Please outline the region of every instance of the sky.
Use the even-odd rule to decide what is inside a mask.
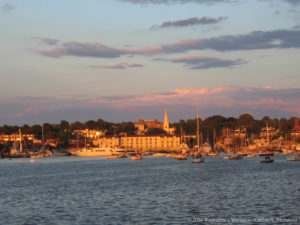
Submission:
[[[0,0],[0,125],[40,124],[44,122],[58,123],[62,120],[73,121],[82,121],[102,119],[113,122],[136,121],[140,118],[163,120],[164,108],[168,110],[169,121],[175,122],[181,119],[195,118],[197,109],[202,119],[213,115],[232,116],[237,117],[241,114],[248,113],[259,119],[265,116],[276,118],[300,117],[300,0],[294,0],[85,0]]]

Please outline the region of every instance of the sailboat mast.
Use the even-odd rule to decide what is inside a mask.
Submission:
[[[200,150],[200,146],[199,135],[199,117],[198,113],[199,114],[197,109],[197,140],[198,152]]]
[[[20,150],[19,148],[20,151],[20,154],[24,153],[23,152],[22,139],[22,135],[20,127],[19,129],[20,143],[19,142],[20,146]]]
[[[44,150],[44,143],[45,145],[44,136],[44,124],[42,124],[42,147]]]

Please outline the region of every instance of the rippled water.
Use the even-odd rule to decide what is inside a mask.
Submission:
[[[134,161],[127,159],[108,160],[101,158],[75,157],[63,157],[36,159],[33,164],[27,159],[0,160],[0,224],[189,224],[202,221],[206,224],[227,223],[233,223],[233,219],[240,219],[236,224],[249,223],[273,224],[280,219],[292,219],[288,224],[300,224],[300,162],[287,162],[284,156],[276,156],[274,164],[259,164],[259,158],[251,158],[239,160],[225,160],[221,157],[207,157],[204,164],[193,164],[190,160],[178,161],[171,158],[155,157],[147,157],[140,161]],[[273,219],[272,223],[266,219]]]

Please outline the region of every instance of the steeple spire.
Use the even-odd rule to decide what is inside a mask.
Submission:
[[[168,134],[169,132],[169,123],[167,114],[167,110],[165,107],[164,120],[163,124],[163,128]]]

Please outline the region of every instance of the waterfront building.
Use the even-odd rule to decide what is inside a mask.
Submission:
[[[163,122],[159,122],[156,118],[153,120],[147,120],[139,119],[139,121],[138,123],[134,123],[134,125],[137,130],[136,134],[139,135],[145,134],[149,129],[151,129],[156,128],[165,130],[168,134],[174,134],[176,129],[175,127],[170,127],[169,124],[167,112],[166,108],[164,114],[164,120]]]
[[[97,139],[93,141],[93,144],[97,146],[106,147],[111,147],[120,146],[120,138],[122,137],[118,136],[102,136]]]
[[[162,151],[160,150],[169,151],[178,151],[180,148],[180,137],[178,136],[166,134],[161,134],[163,135],[139,135],[117,136],[104,136],[99,138],[93,142],[94,144],[95,145],[111,147],[118,146],[134,149],[138,151],[144,151],[148,150],[153,151]]]
[[[247,127],[241,127],[237,129],[236,129],[232,132],[231,133],[232,136],[239,138],[245,138],[247,133],[246,128]]]
[[[99,130],[94,130],[86,129],[84,130],[75,130],[71,133],[75,136],[79,136],[86,137],[92,139],[96,139],[100,137],[101,136],[105,135],[105,133],[104,132]]]
[[[1,134],[0,137],[0,142],[15,142],[20,141],[20,139],[24,140],[33,141],[34,139],[34,135],[32,134],[22,134],[22,138],[19,133],[15,133],[13,134]]]

